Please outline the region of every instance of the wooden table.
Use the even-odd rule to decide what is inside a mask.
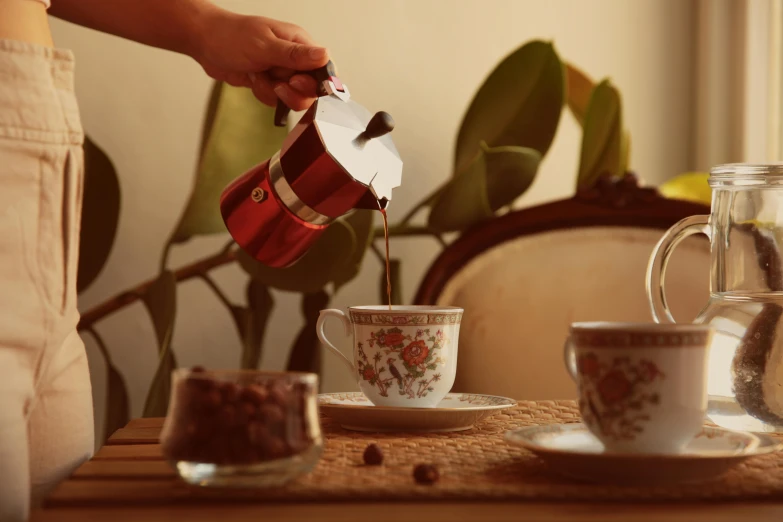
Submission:
[[[79,522],[91,520],[156,522],[173,520],[185,522],[208,520],[259,522],[265,520],[370,522],[449,521],[475,520],[480,521],[533,520],[546,522],[607,521],[626,521],[643,522],[656,520],[697,522],[704,521],[730,521],[777,522],[783,520],[783,501],[771,503],[647,504],[610,503],[466,502],[325,503],[298,504],[238,502],[204,505],[172,504],[165,494],[166,483],[171,481],[171,470],[161,458],[158,440],[162,419],[136,419],[114,434],[90,462],[86,463],[54,492],[45,508],[33,513],[31,522],[58,521]],[[161,490],[159,505],[134,506],[126,502],[118,505],[106,499],[123,488],[144,488],[148,493]]]

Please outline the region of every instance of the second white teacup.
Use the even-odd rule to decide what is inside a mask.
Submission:
[[[679,454],[701,430],[707,409],[707,358],[713,330],[707,325],[664,325],[658,324],[597,322],[599,323],[572,323],[565,349],[566,368],[577,383],[579,391],[579,406],[583,421],[609,452]]]
[[[357,379],[360,389],[375,406],[421,408],[431,408],[436,406],[452,388],[456,374],[458,347],[458,339],[463,309],[455,307],[409,306],[395,306],[390,310],[388,306],[360,306],[348,308],[348,314],[338,309],[322,310],[316,326],[319,339],[331,352],[339,356]],[[346,335],[353,336],[353,361],[345,356],[325,337],[324,326],[328,317],[336,317],[342,321]]]

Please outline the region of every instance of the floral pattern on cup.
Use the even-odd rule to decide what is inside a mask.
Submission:
[[[459,332],[463,309],[450,306],[411,306],[399,305],[391,309],[387,306],[363,306],[349,307],[347,313],[337,309],[321,310],[316,326],[317,337],[329,351],[339,357],[357,380],[358,387],[375,406],[407,408],[435,408],[453,386],[456,374]],[[352,357],[347,357],[326,336],[324,329],[328,317],[339,319],[346,335],[352,340]]]
[[[432,384],[441,380],[441,375],[437,370],[442,361],[438,354],[440,349],[448,340],[440,328],[433,334],[430,328],[416,330],[415,335],[405,334],[401,329],[393,327],[370,332],[370,338],[358,344],[357,370],[361,379],[376,387],[381,397],[389,397],[390,389],[409,399],[421,398],[434,391]],[[377,351],[369,358],[365,349],[365,342],[367,347]]]
[[[613,357],[610,362],[600,358],[593,352],[584,352],[577,358],[577,369],[584,392],[580,395],[579,406],[584,422],[598,428],[603,436],[619,441],[624,440],[634,440],[638,434],[644,432],[645,423],[650,420],[649,409],[657,406],[660,402],[659,392],[649,389],[657,382],[665,379],[665,375],[654,362],[644,359],[632,360],[628,357]]]

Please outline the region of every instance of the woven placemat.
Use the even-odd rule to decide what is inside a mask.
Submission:
[[[69,480],[54,494],[56,502],[65,502],[73,496],[88,500],[94,494],[81,490],[102,489],[107,501],[135,503],[196,501],[273,500],[277,502],[324,501],[457,500],[669,501],[783,499],[783,454],[769,454],[749,459],[718,478],[696,484],[650,487],[596,484],[573,481],[552,473],[542,461],[525,449],[508,444],[503,439],[505,431],[519,427],[564,422],[577,422],[581,419],[573,401],[521,401],[517,407],[499,413],[462,432],[420,435],[359,433],[342,429],[327,417],[322,417],[326,441],[323,456],[313,472],[282,488],[263,490],[220,490],[187,486],[163,462],[157,445],[151,446],[145,461],[127,461],[128,473],[135,474],[149,468],[147,479],[117,482],[110,480]],[[413,467],[421,462],[438,466],[442,478],[434,485],[417,485],[412,476]],[[365,466],[361,455],[369,443],[377,443],[382,449],[386,459],[382,466]],[[114,446],[113,451],[132,447]],[[123,463],[114,460],[112,467]]]
[[[394,434],[362,434],[342,429],[328,418],[322,420],[328,439],[322,460],[313,473],[277,494],[296,498],[369,500],[382,499],[458,499],[617,500],[678,500],[783,498],[783,454],[771,454],[749,459],[715,480],[696,484],[650,487],[593,484],[574,481],[551,473],[540,459],[525,449],[508,444],[503,438],[506,431],[520,427],[581,420],[574,401],[520,401],[519,406],[489,418],[467,431],[447,434],[408,435]],[[433,463],[440,469],[441,478],[435,486],[416,485],[412,477],[412,468],[419,463]],[[384,465],[379,467],[362,465],[363,450],[372,442],[379,444],[385,455]]]

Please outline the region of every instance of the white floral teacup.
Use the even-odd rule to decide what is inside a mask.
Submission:
[[[569,338],[565,347],[565,365],[578,386],[580,412],[585,424],[610,452],[667,454],[680,452],[702,429],[707,407],[707,358],[713,330],[707,325],[689,325],[605,322],[601,323],[575,323],[571,325]]]
[[[456,374],[459,332],[463,309],[455,307],[409,306],[395,306],[390,310],[388,306],[361,306],[348,308],[348,314],[338,309],[322,310],[316,326],[319,339],[328,349],[339,356],[357,379],[360,389],[375,406],[423,408],[431,408],[436,406],[452,388]],[[345,327],[345,334],[353,337],[353,362],[342,353],[325,337],[324,326],[326,319],[331,316],[340,319]]]

